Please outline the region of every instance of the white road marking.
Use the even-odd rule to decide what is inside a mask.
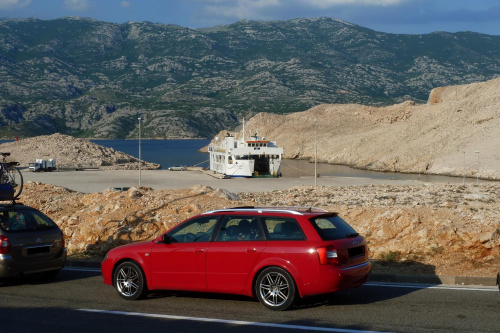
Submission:
[[[472,291],[481,291],[498,292],[498,288],[493,286],[483,286],[461,285],[442,285],[420,284],[413,284],[391,283],[368,282],[362,285],[365,286],[384,287],[399,288],[422,289],[431,289],[452,290],[456,290],[465,291],[463,290]]]
[[[277,328],[323,332],[346,333],[389,333],[387,332],[371,331],[333,328],[310,326],[292,325],[286,324],[253,322],[232,320],[217,319],[211,318],[189,317],[185,316],[165,315],[160,314],[140,313],[134,312],[112,311],[93,309],[79,309],[79,311],[106,314],[116,315],[133,316],[153,318],[176,320],[181,320],[203,322],[208,322],[225,324],[236,325],[255,326],[262,327]]]

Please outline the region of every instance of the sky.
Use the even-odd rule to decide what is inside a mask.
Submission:
[[[243,19],[259,21],[284,20],[299,18],[331,17],[382,32],[408,34],[423,34],[439,31],[453,32],[470,31],[500,36],[500,0],[0,0],[0,18],[35,18],[47,20],[70,16],[87,17],[102,21],[116,23],[149,21],[155,23],[174,24],[190,28],[200,28],[231,24]]]

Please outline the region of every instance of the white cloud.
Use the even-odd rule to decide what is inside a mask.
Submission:
[[[22,8],[30,4],[31,2],[31,0],[0,0],[0,10],[9,10]]]
[[[121,1],[120,6],[126,9],[130,9],[131,7],[131,2],[129,1]]]
[[[279,0],[239,0],[235,1],[221,0],[201,0],[201,2],[206,2],[205,11],[214,16],[243,19],[252,17],[254,19],[265,19],[265,10],[271,8],[276,8],[285,5]]]
[[[310,4],[316,7],[323,8],[327,8],[336,6],[341,5],[362,5],[383,6],[399,5],[407,0],[300,0],[296,2],[302,3],[305,5]]]
[[[273,19],[279,11],[285,11],[289,12],[294,10],[307,9],[310,11],[320,11],[346,5],[359,7],[366,6],[375,6],[382,7],[399,5],[415,0],[183,0],[188,2],[197,3],[202,5],[205,18],[209,17],[214,18],[241,19],[253,19],[260,20]]]
[[[328,7],[338,5],[346,5],[344,4],[353,5],[369,5],[384,6],[401,4],[405,0],[304,0],[299,2],[304,2],[305,4],[310,3],[316,5],[320,5],[324,7]]]
[[[86,11],[88,8],[89,4],[88,0],[64,0],[64,4],[68,9],[76,11],[81,11],[79,12]]]

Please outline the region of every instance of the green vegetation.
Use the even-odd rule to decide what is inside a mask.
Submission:
[[[392,262],[396,262],[401,260],[402,255],[400,251],[389,251],[389,252],[381,254],[380,258],[385,261]]]

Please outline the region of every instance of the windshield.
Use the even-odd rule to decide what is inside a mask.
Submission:
[[[57,225],[49,218],[40,212],[33,210],[27,210],[23,209],[19,210],[4,211],[0,212],[0,226],[3,230],[11,232],[18,232],[33,231],[48,230],[57,228]]]
[[[348,238],[357,236],[358,234],[350,225],[337,215],[332,215],[328,216],[321,216],[310,220],[315,227],[318,233],[323,240],[334,240]]]

